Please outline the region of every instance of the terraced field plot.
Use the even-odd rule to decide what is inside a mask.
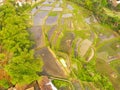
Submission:
[[[62,0],[58,1],[51,1],[50,4],[47,0],[41,4],[38,9],[39,10],[33,9],[32,13],[33,21],[34,21],[33,26],[40,26],[42,31],[45,38],[45,43],[44,47],[39,47],[36,42],[37,48],[36,47],[36,52],[39,52],[38,55],[41,56],[44,62],[44,68],[46,73],[52,77],[54,77],[58,74],[59,77],[63,77],[62,72],[63,72],[68,75],[66,76],[68,77],[64,77],[63,81],[67,79],[68,80],[65,82],[69,82],[69,84],[73,83],[73,86],[69,88],[73,90],[75,90],[73,89],[79,90],[82,88],[89,89],[93,89],[98,90],[96,89],[100,88],[95,85],[95,82],[91,81],[91,83],[85,82],[81,80],[77,79],[81,77],[82,73],[81,71],[87,71],[88,78],[89,77],[93,78],[96,73],[95,71],[91,71],[86,69],[88,64],[93,63],[96,59],[96,67],[94,66],[100,74],[107,76],[116,88],[119,88],[118,81],[120,77],[118,74],[118,77],[113,77],[117,74],[116,70],[120,71],[115,67],[119,65],[113,65],[114,69],[110,67],[109,63],[114,61],[120,59],[120,48],[119,39],[118,35],[114,32],[112,31],[110,27],[106,25],[100,24],[96,18],[93,14],[93,13],[84,8],[70,2]],[[45,50],[45,48],[49,48],[52,53],[50,58],[48,54]],[[53,55],[54,57],[55,55],[54,59],[51,59]],[[61,68],[59,72],[57,71]],[[44,55],[41,53],[44,52]],[[58,80],[60,79],[62,78],[58,78]],[[57,67],[55,66],[58,65]],[[68,88],[70,87],[65,87]],[[36,41],[36,37],[35,40]]]

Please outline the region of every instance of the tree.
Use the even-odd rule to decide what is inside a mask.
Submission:
[[[9,88],[9,84],[10,85],[8,81],[6,79],[2,79],[1,81],[0,79],[0,86],[2,86],[6,89]]]
[[[9,64],[7,65],[6,65],[5,69],[8,73],[12,79],[11,82],[15,85],[16,83],[25,84],[27,83],[28,84],[32,82],[33,81],[37,80],[39,76],[38,77],[37,72],[40,72],[42,67],[42,62],[40,62],[40,59],[35,59],[34,56],[34,52],[32,51],[28,52],[24,51],[25,52],[21,52],[19,56],[17,56],[13,57]]]
[[[11,79],[12,84],[14,84],[15,86],[16,83],[23,84],[27,83],[28,84],[32,82],[38,78],[37,72],[40,72],[42,69],[42,61],[39,59],[34,57],[34,52],[31,48],[33,43],[33,41],[30,41],[29,37],[30,37],[29,33],[27,31],[28,28],[30,27],[29,22],[30,21],[28,13],[30,12],[26,11],[22,12],[23,9],[19,10],[18,9],[19,7],[16,7],[12,4],[14,3],[7,2],[1,7],[0,8],[0,28],[1,26],[0,33],[0,46],[2,46],[2,50],[3,49],[7,52],[13,53],[12,54],[11,58],[8,58],[7,63],[4,68],[5,70],[9,75]],[[20,7],[22,8],[24,8],[25,7]],[[3,52],[2,52],[3,54],[5,53]]]

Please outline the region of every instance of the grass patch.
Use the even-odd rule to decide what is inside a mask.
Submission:
[[[56,86],[58,90],[71,90],[71,85],[67,82],[60,80],[54,80],[52,81],[55,86]]]
[[[6,89],[8,89],[10,85],[8,81],[6,79],[2,79],[1,81],[0,79],[0,86]]]
[[[51,12],[50,11],[49,16],[57,16],[58,15],[57,12]]]

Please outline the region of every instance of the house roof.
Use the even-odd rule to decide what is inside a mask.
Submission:
[[[115,8],[119,3],[120,5],[120,0],[110,0],[112,3]]]

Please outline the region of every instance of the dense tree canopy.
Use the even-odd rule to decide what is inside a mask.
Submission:
[[[26,29],[28,29],[30,25],[29,24],[29,17],[28,12],[25,12],[26,9],[30,7],[23,8],[25,7],[15,7],[14,4],[7,2],[2,6],[0,8],[0,45],[4,51],[12,53],[11,56],[12,54],[11,58],[8,58],[7,63],[3,68],[6,70],[9,75],[10,75],[12,84],[21,83],[19,84],[30,83],[38,78],[37,72],[41,71],[42,64],[40,60],[34,57],[34,51],[32,50],[31,49],[33,43],[29,38],[30,36]],[[0,55],[4,55],[4,52],[1,51]],[[22,11],[23,9],[23,13]]]
[[[42,65],[39,60],[40,59],[36,59],[35,61],[33,54],[33,51],[29,51],[31,52],[21,52],[20,55],[13,57],[11,61],[6,67],[7,68],[5,68],[8,73],[11,77],[12,79],[12,83],[14,84],[18,83],[22,84],[29,83],[32,81],[36,80],[38,77],[37,72],[39,72],[41,67],[40,65]]]

